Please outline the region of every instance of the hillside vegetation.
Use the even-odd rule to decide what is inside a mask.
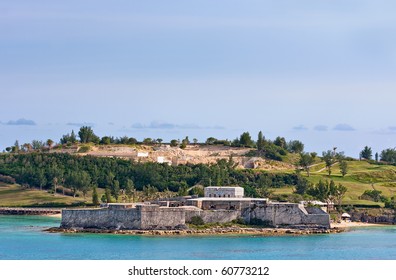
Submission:
[[[372,151],[370,147],[365,146],[360,155],[363,161],[345,157],[343,152],[337,152],[335,146],[332,150],[324,151],[320,157],[315,153],[304,152],[304,144],[297,140],[286,141],[282,136],[273,140],[266,139],[260,131],[255,142],[247,131],[232,141],[210,137],[202,144],[196,139],[190,142],[188,136],[181,140],[174,139],[167,143],[160,139],[145,138],[140,142],[132,137],[115,138],[110,136],[97,137],[91,127],[83,126],[78,133],[79,141],[74,131],[61,137],[59,144],[50,139],[45,142],[36,140],[20,145],[17,140],[14,145],[6,148],[7,153],[0,154],[0,182],[9,183],[2,187],[3,204],[24,205],[44,204],[48,201],[68,205],[91,201],[95,206],[101,202],[148,200],[164,197],[192,194],[202,195],[203,187],[211,185],[238,185],[244,187],[247,196],[258,197],[268,197],[274,200],[287,201],[297,201],[314,199],[348,205],[369,205],[395,208],[396,168],[396,149],[386,149],[372,159]]]

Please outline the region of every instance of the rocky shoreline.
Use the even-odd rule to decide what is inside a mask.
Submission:
[[[232,234],[239,235],[241,234],[246,235],[275,236],[292,235],[326,234],[343,232],[346,230],[342,228],[333,228],[329,229],[317,228],[306,228],[302,229],[286,228],[251,228],[229,227],[224,228],[220,227],[205,229],[192,229],[170,230],[126,230],[106,229],[86,228],[88,229],[74,228],[68,229],[57,227],[46,229],[45,231],[53,233],[93,233],[110,234],[133,235],[161,236],[188,235],[228,235]]]

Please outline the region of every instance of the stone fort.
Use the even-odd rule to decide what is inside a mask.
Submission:
[[[276,227],[301,226],[330,228],[330,217],[324,210],[314,207],[306,207],[302,204],[273,202],[266,198],[250,198],[244,197],[244,189],[240,187],[213,186],[205,188],[205,197],[184,197],[144,203],[110,203],[101,208],[83,209],[70,209],[62,210],[61,228],[82,228],[140,230],[169,229],[182,229],[187,228],[187,224],[196,216],[200,217],[205,223],[224,223],[242,219],[246,224],[259,224]]]

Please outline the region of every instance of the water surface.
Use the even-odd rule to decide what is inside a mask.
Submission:
[[[219,236],[136,236],[105,234],[79,234],[51,233],[43,232],[45,228],[59,226],[60,218],[32,216],[0,216],[0,260],[42,260],[46,259],[67,260],[126,260],[155,259],[174,260],[181,259],[185,260],[230,259],[297,260],[383,260],[387,259],[396,260],[396,226],[358,228],[345,233],[301,236],[262,237],[241,235]]]

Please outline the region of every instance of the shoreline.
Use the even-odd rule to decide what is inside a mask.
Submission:
[[[346,230],[342,228],[332,228],[328,229],[312,228],[301,229],[289,228],[252,228],[230,227],[220,227],[205,229],[191,229],[169,230],[127,230],[105,229],[101,229],[89,228],[85,229],[77,228],[68,229],[57,227],[44,230],[47,232],[54,233],[89,233],[129,235],[158,236],[177,236],[200,235],[204,236],[217,235],[245,235],[268,236],[300,235],[340,233]]]

